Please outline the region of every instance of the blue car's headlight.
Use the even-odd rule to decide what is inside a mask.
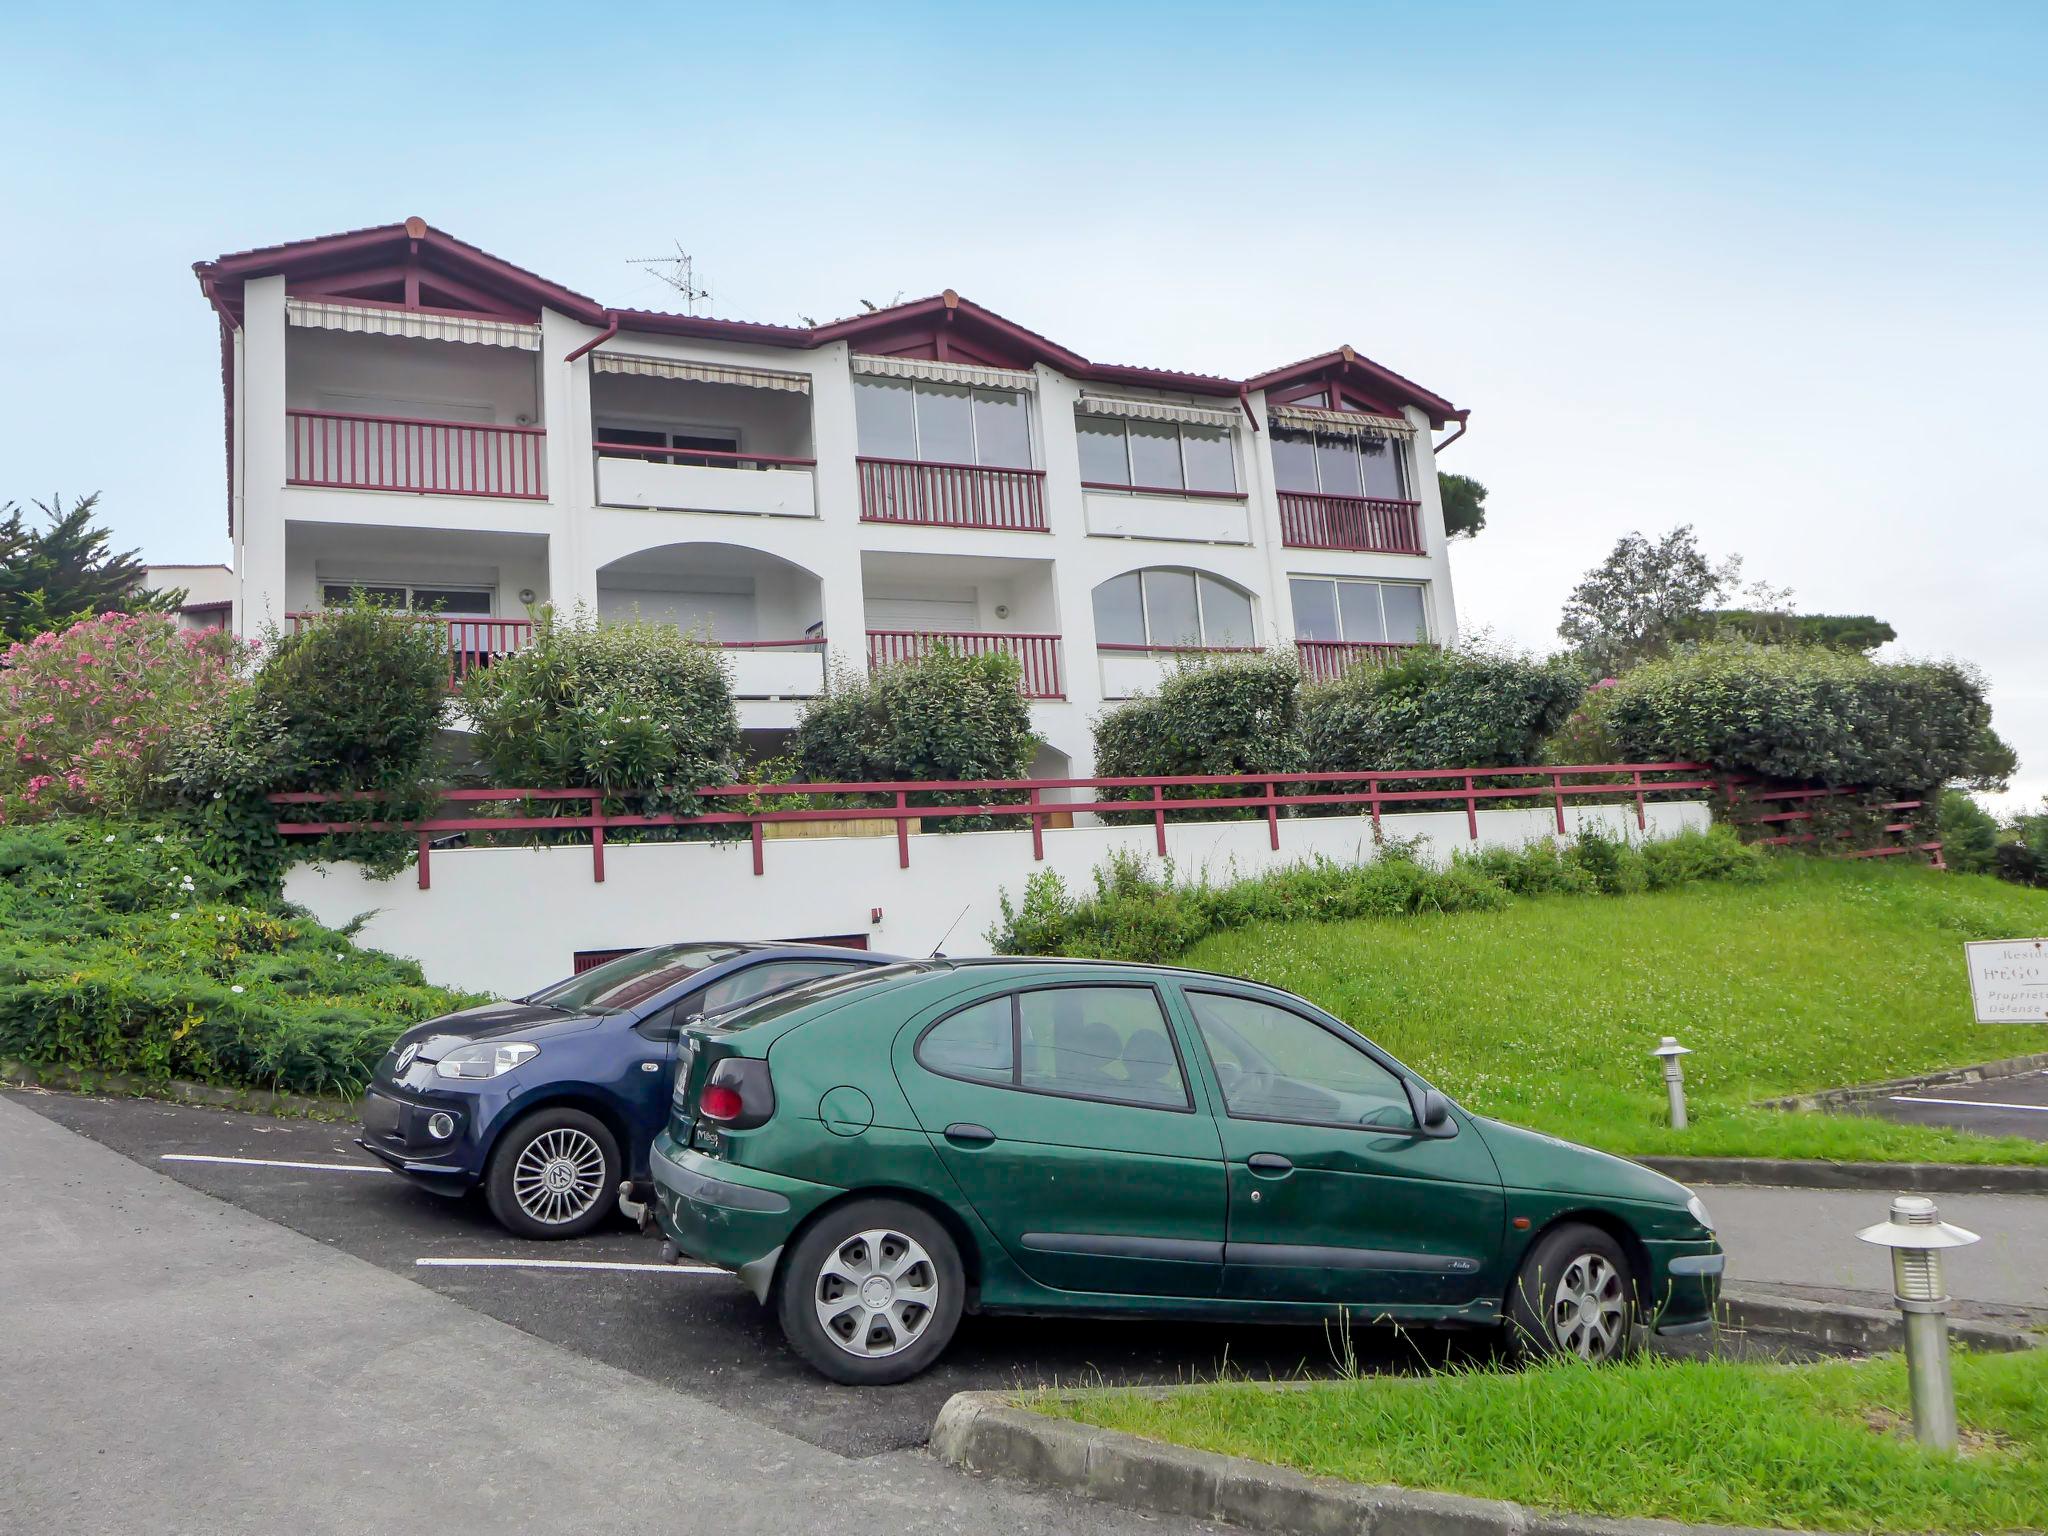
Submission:
[[[435,1063],[436,1076],[457,1079],[490,1079],[509,1071],[539,1055],[539,1046],[523,1042],[491,1042],[468,1045],[452,1050]]]

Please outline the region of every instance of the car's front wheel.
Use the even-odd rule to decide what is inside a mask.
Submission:
[[[592,1231],[611,1215],[622,1169],[616,1140],[604,1124],[584,1111],[566,1108],[541,1109],[509,1128],[493,1152],[485,1182],[486,1199],[495,1218],[510,1231],[529,1238],[558,1239],[577,1237]]]
[[[1606,1363],[1627,1353],[1634,1314],[1634,1272],[1620,1244],[1608,1233],[1590,1225],[1566,1223],[1545,1234],[1531,1249],[1519,1270],[1509,1300],[1509,1329],[1517,1347],[1534,1355],[1574,1354],[1592,1363]]]
[[[798,1239],[782,1262],[776,1307],[783,1331],[796,1352],[827,1377],[850,1384],[877,1385],[904,1381],[926,1370],[946,1348],[958,1324],[964,1301],[964,1272],[958,1249],[943,1225],[917,1207],[892,1199],[852,1201],[827,1213]]]

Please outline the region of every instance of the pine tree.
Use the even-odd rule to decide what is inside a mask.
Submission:
[[[98,493],[76,499],[67,511],[59,497],[33,503],[47,526],[35,526],[14,502],[0,506],[0,640],[24,640],[43,630],[60,627],[79,618],[111,610],[138,611],[174,608],[185,594],[144,590],[146,571],[136,551],[111,551],[109,529],[94,526]]]

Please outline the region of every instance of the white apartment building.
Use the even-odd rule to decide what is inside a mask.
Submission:
[[[1043,742],[1038,773],[1086,775],[1093,765],[1089,721],[1105,703],[1154,685],[1187,652],[1297,645],[1309,670],[1327,675],[1409,644],[1452,640],[1456,624],[1431,433],[1465,421],[1465,411],[1345,347],[1246,380],[1096,362],[948,292],[822,326],[785,326],[608,308],[411,219],[397,224],[222,256],[195,268],[221,324],[235,629],[252,634],[363,590],[444,619],[455,678],[522,644],[541,605],[674,621],[727,648],[743,726],[766,747],[833,672],[914,657],[936,644],[1014,652]]]

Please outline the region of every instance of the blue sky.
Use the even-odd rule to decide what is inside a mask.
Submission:
[[[1525,645],[1548,646],[1565,591],[1623,532],[1685,523],[1812,609],[1876,612],[1898,626],[1904,652],[1971,657],[1991,672],[2000,725],[2027,758],[2020,793],[2048,794],[2048,532],[2040,446],[2048,403],[2048,5],[1997,5],[827,5],[545,7],[358,4],[296,14],[289,7],[15,6],[1,20],[0,276],[10,366],[0,371],[0,498],[99,489],[118,536],[158,560],[225,557],[214,328],[188,267],[215,253],[417,215],[606,302],[661,307],[665,291],[626,259],[686,244],[720,314],[778,321],[952,287],[1093,357],[1238,374],[1350,343],[1474,410],[1471,433],[1444,460],[1492,487],[1492,527],[1454,557],[1462,618]]]

